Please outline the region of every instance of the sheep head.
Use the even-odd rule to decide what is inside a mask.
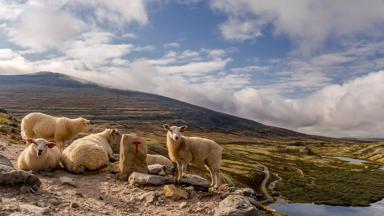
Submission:
[[[115,144],[120,143],[121,136],[122,136],[120,132],[116,129],[105,129],[108,131],[109,135],[109,143],[111,146]]]
[[[91,132],[92,127],[91,126],[91,121],[84,118],[78,118],[81,123],[83,129],[82,132]]]
[[[168,137],[173,140],[173,141],[177,143],[181,141],[180,140],[182,136],[182,132],[184,132],[187,128],[188,127],[187,125],[177,126],[169,126],[168,124],[164,124],[163,126],[166,131],[167,129],[167,137]]]
[[[50,142],[46,140],[41,138],[36,138],[38,139],[27,139],[27,143],[28,145],[32,145],[32,147],[34,150],[37,156],[41,156],[42,155],[46,152],[48,148],[52,148],[56,146],[56,144],[52,142]]]

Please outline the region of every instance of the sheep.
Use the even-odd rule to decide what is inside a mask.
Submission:
[[[91,129],[89,120],[82,118],[71,119],[64,117],[56,117],[41,113],[35,112],[27,115],[22,119],[21,126],[21,135],[25,140],[30,139],[36,138],[53,139],[58,146],[61,151],[63,150],[65,142],[71,139],[81,132],[87,132]]]
[[[161,155],[151,154],[147,154],[147,158],[146,159],[147,165],[158,164],[166,166],[173,167],[173,163],[166,157]]]
[[[24,149],[24,150],[19,157],[17,163],[18,169],[23,170],[30,171],[28,170],[35,171],[49,171],[59,166],[60,162],[61,153],[56,144],[41,138],[35,139],[27,139],[28,147]]]
[[[166,142],[169,156],[172,162],[176,162],[178,171],[177,182],[179,182],[183,175],[186,170],[188,163],[194,164],[198,166],[205,166],[210,173],[211,178],[211,182],[210,186],[216,188],[220,185],[220,170],[222,155],[222,147],[214,141],[208,139],[197,137],[186,137],[181,134],[187,129],[187,125],[179,126],[171,126],[164,124],[163,126],[166,131],[167,129]]]
[[[119,131],[115,129],[105,129],[104,131],[99,133],[91,134],[87,136],[76,140],[63,151],[62,155],[61,160],[65,168],[69,171],[75,173],[83,173],[87,170],[91,171],[95,171],[110,166],[109,160],[114,159],[113,152],[111,147],[116,140],[116,137],[122,137]]]

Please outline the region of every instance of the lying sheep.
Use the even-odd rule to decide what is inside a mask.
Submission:
[[[111,147],[115,141],[116,137],[120,137],[121,135],[118,130],[114,129],[105,129],[104,131],[99,133],[93,134],[87,136],[76,140],[63,151],[61,160],[64,166],[68,171],[76,173],[83,173],[87,170],[92,171],[98,170],[109,166],[110,165],[109,161],[114,159],[112,149]]]
[[[71,119],[64,117],[56,117],[40,113],[35,112],[27,115],[22,119],[21,126],[21,134],[24,140],[36,138],[54,139],[60,150],[62,151],[64,147],[65,142],[71,139],[81,132],[88,132],[90,129],[90,121],[86,119],[82,118]]]
[[[218,187],[220,184],[220,175],[219,173],[221,164],[222,152],[222,147],[215,142],[211,140],[198,137],[187,137],[180,134],[185,131],[187,127],[186,124],[180,127],[176,126],[170,126],[164,123],[163,127],[167,130],[167,138],[166,142],[169,156],[172,162],[176,162],[178,172],[177,181],[181,181],[180,180],[186,170],[188,163],[194,164],[198,166],[205,166],[210,173],[211,177],[211,186]]]
[[[43,171],[48,171],[53,169],[59,166],[60,162],[61,153],[59,149],[57,148],[55,143],[53,143],[41,138],[35,139],[27,139],[28,147],[22,152],[17,161],[18,169],[22,170]]]
[[[149,154],[147,154],[147,158],[146,159],[147,165],[159,164],[162,165],[166,166],[173,167],[173,163],[166,157],[161,155]]]

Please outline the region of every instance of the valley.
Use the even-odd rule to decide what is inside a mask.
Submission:
[[[308,135],[280,128],[272,127],[256,122],[217,112],[161,96],[131,91],[116,90],[102,87],[89,83],[79,82],[63,75],[51,73],[39,73],[34,75],[0,76],[0,108],[5,109],[19,120],[26,114],[30,112],[42,112],[53,115],[73,117],[82,116],[91,120],[95,123],[96,130],[106,127],[119,128],[123,133],[134,132],[143,137],[149,144],[150,152],[166,155],[167,151],[165,145],[165,132],[162,127],[162,123],[175,124],[188,124],[189,128],[185,134],[189,136],[195,135],[209,138],[214,140],[223,146],[222,180],[227,183],[251,187],[259,191],[265,176],[263,165],[267,167],[271,174],[266,186],[277,180],[279,175],[283,180],[277,182],[272,196],[278,197],[280,193],[282,198],[297,203],[312,203],[334,205],[359,206],[366,206],[384,198],[384,170],[379,169],[384,160],[384,142],[349,139],[339,139]],[[364,164],[351,164],[333,157],[340,156],[369,160]],[[20,140],[14,137],[5,137],[16,145],[20,144]],[[192,171],[206,176],[206,171],[192,167]],[[9,124],[8,119],[0,119],[0,124]]]

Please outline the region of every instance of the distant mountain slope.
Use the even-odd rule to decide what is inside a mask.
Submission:
[[[257,122],[221,113],[189,104],[165,97],[156,95],[132,91],[125,91],[101,87],[93,83],[87,82],[82,82],[62,74],[47,72],[42,72],[38,73],[25,75],[0,75],[0,107],[7,109],[16,115],[22,116],[26,113],[34,111],[45,111],[52,114],[73,116],[84,115],[95,120],[110,120],[125,124],[129,127],[129,123],[134,122],[138,124],[158,122],[159,124],[163,122],[170,122],[187,123],[193,128],[216,131],[235,132],[240,131],[249,133],[256,136],[260,136],[299,137],[307,135],[284,129],[267,126]]]

